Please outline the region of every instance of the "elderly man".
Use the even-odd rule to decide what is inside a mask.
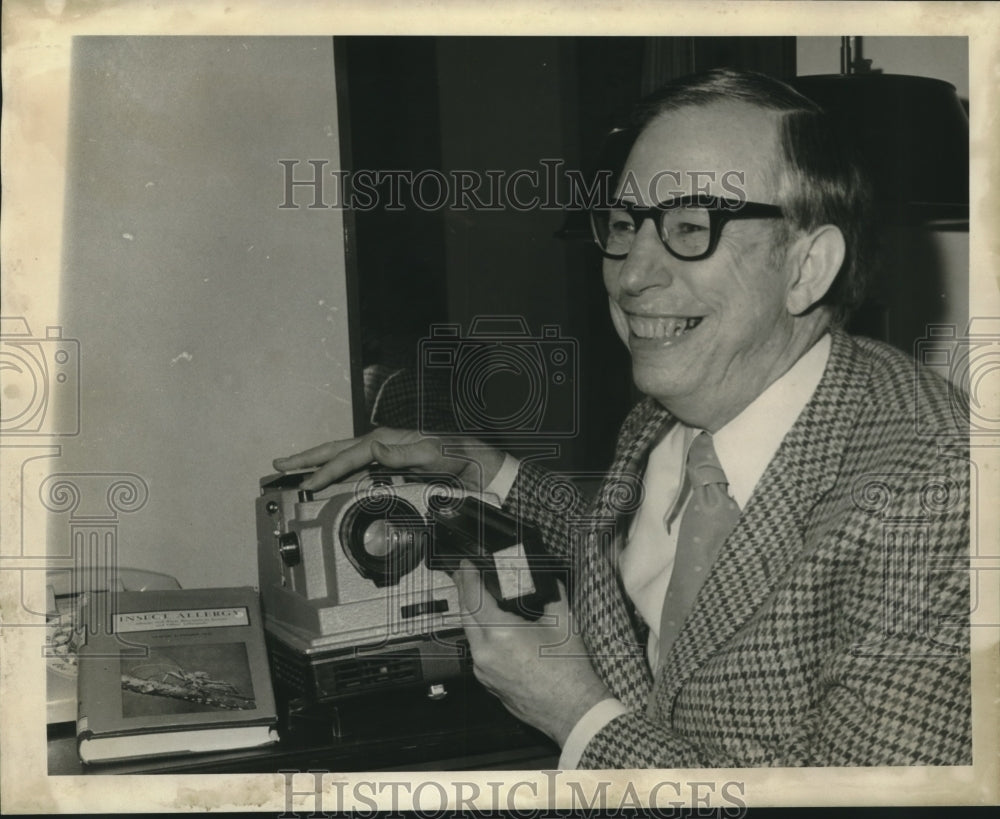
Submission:
[[[571,630],[565,601],[550,608],[555,624],[528,628],[495,606],[472,575],[457,574],[477,676],[516,714],[560,743],[564,768],[970,764],[969,579],[961,567],[968,548],[968,460],[955,429],[949,386],[886,345],[846,335],[839,327],[857,294],[866,219],[863,184],[831,139],[829,126],[817,107],[781,83],[750,73],[715,71],[671,83],[638,108],[635,139],[610,204],[591,214],[615,327],[630,351],[635,382],[646,397],[625,420],[610,473],[592,505],[554,503],[551,475],[472,442],[451,442],[476,461],[443,457],[439,441],[383,428],[357,440],[329,444],[274,463],[280,469],[320,465],[309,484],[315,488],[370,462],[456,472],[472,487],[490,483],[514,513],[539,526],[550,549],[571,558],[574,571]],[[917,435],[920,428],[942,430],[934,439]]]

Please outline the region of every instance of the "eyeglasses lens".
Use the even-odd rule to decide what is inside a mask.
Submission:
[[[694,257],[705,253],[709,246],[711,229],[708,209],[703,207],[681,207],[659,211],[653,211],[651,215],[657,222],[661,240],[677,255],[683,257]],[[624,208],[598,209],[594,213],[594,224],[595,234],[602,249],[613,255],[624,256],[631,250],[636,234],[641,226],[641,218]]]

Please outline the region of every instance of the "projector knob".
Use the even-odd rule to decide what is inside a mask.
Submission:
[[[297,532],[289,532],[278,536],[278,551],[281,558],[288,567],[293,567],[297,565],[301,562],[301,550]]]

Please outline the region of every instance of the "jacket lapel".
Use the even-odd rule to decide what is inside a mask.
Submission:
[[[855,419],[862,401],[869,370],[860,361],[858,349],[847,335],[835,331],[828,365],[814,395],[783,441],[755,489],[733,533],[724,544],[665,663],[666,672],[657,676],[655,692],[649,703],[650,712],[668,713],[678,691],[692,674],[725,644],[771,596],[778,583],[802,552],[806,527],[812,508],[837,481],[842,454],[850,440]]]
[[[623,588],[617,566],[617,559],[626,534],[629,520],[642,502],[645,460],[652,445],[669,427],[674,420],[657,402],[647,398],[635,407],[623,424],[615,459],[596,496],[587,528],[588,543],[580,544],[577,550],[577,612],[593,664],[614,694],[628,707],[639,710],[645,707],[652,678],[647,662],[645,641],[637,625],[634,609]]]

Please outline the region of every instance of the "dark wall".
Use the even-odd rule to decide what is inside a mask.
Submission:
[[[425,334],[429,322],[447,320],[442,214],[417,208],[401,186],[401,210],[377,208],[353,211],[353,240],[351,247],[358,277],[362,340],[362,365],[380,363],[392,366],[410,366],[416,340]],[[346,88],[342,85],[342,130],[349,131],[351,160],[344,165],[355,172],[363,170],[417,170],[441,167],[441,133],[435,65],[435,43],[432,38],[404,37],[337,38],[336,51],[347,76]],[[387,185],[379,191],[387,199]]]
[[[502,172],[506,177],[520,169],[544,172],[543,160],[561,161],[561,169],[583,169],[596,157],[610,128],[623,121],[642,94],[671,77],[723,64],[794,76],[794,38],[461,38],[341,38],[335,48],[344,55],[349,107],[343,128],[349,128],[350,153],[344,166],[419,170]],[[619,424],[635,400],[628,354],[611,327],[599,256],[589,239],[563,241],[553,238],[567,217],[557,208],[426,211],[410,206],[398,214],[380,210],[353,214],[355,237],[349,237],[358,286],[364,364],[416,365],[415,347],[436,322],[458,322],[466,335],[476,316],[516,314],[524,318],[532,335],[551,325],[574,344],[579,364],[574,435],[548,439],[560,447],[559,466],[576,470],[599,470],[609,462]],[[568,193],[561,178],[560,200]]]

